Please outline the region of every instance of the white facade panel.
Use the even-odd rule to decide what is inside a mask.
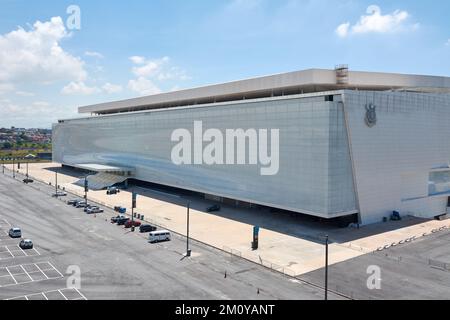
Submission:
[[[134,168],[137,179],[205,193],[329,218],[357,212],[347,135],[342,103],[338,103],[341,95],[336,94],[334,101],[326,101],[325,96],[280,98],[188,108],[170,109],[70,120],[54,125],[53,137],[54,161],[70,165],[88,163],[130,167]],[[175,165],[171,158],[172,148],[177,144],[171,141],[172,132],[177,129],[187,129],[193,133],[194,121],[202,121],[204,132],[208,129],[217,129],[224,133],[227,129],[257,129],[279,129],[279,170],[277,174],[267,176],[261,175],[261,165]]]
[[[366,224],[382,221],[382,217],[388,217],[394,209],[404,214],[410,214],[429,218],[445,213],[449,194],[429,197],[428,190],[430,172],[434,169],[448,166],[450,161],[450,96],[445,94],[434,94],[399,92],[346,91],[344,97],[357,191],[362,222]],[[376,106],[377,124],[371,128],[365,124],[366,106],[371,103]]]

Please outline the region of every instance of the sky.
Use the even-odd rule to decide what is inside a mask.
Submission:
[[[333,68],[338,64],[348,64],[351,70],[407,73],[450,76],[450,21],[447,14],[450,10],[450,1],[444,0],[298,0],[163,0],[94,1],[76,0],[0,0],[0,127],[31,127],[48,128],[59,119],[77,117],[77,108],[81,106],[266,75],[312,68]]]

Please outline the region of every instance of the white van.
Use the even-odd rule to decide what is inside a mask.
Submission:
[[[159,230],[161,231],[156,231],[150,232],[149,237],[149,242],[152,243],[160,242],[165,241],[170,241],[171,239],[171,234],[169,231],[165,230]]]

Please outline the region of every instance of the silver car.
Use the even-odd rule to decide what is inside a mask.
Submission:
[[[104,210],[98,207],[94,206],[95,207],[91,207],[86,210],[87,214],[92,214],[103,213],[104,211]]]
[[[12,238],[20,238],[22,237],[22,233],[20,228],[11,228],[9,231],[9,236]]]

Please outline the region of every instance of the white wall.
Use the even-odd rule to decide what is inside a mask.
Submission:
[[[393,92],[345,91],[344,98],[358,197],[363,225],[381,221],[383,216],[389,216],[395,209],[404,214],[413,214],[423,217],[432,217],[446,212],[446,208],[448,195],[428,197],[428,181],[429,173],[432,169],[450,163],[450,95]],[[378,124],[370,129],[365,123],[366,103],[374,103],[377,107]],[[413,200],[405,199],[420,198]]]

